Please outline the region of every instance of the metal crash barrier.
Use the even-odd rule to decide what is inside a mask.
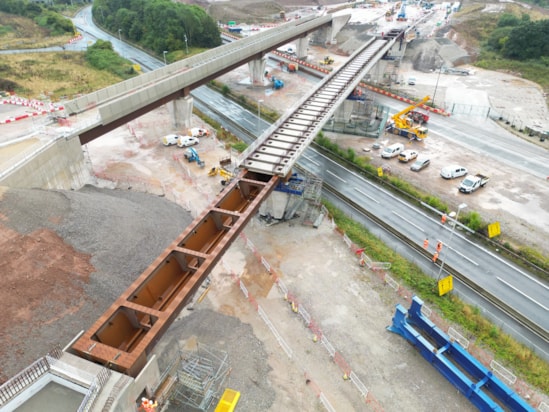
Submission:
[[[489,370],[421,313],[423,301],[414,295],[411,306],[408,311],[401,305],[397,304],[393,323],[387,329],[402,336],[418,349],[423,357],[427,360],[451,383],[481,411],[534,411],[534,409],[516,393],[508,387]]]

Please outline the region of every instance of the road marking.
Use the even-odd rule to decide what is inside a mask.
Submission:
[[[355,187],[354,189],[358,192],[364,196],[365,196],[374,202],[379,204],[379,201],[367,194],[363,192],[359,189]]]
[[[425,230],[419,226],[413,223],[407,219],[397,213],[398,212],[392,211],[392,213],[401,219],[405,221],[416,228],[422,232],[425,232]]]
[[[338,176],[334,173],[329,170],[327,170],[327,174],[328,173],[332,175],[344,183],[348,183],[345,180]]]
[[[497,277],[498,280],[514,290],[523,296],[528,299],[542,308],[546,311],[549,311],[549,308],[546,307],[538,302],[534,299],[530,297],[523,292],[506,281],[502,279],[499,277]]]
[[[320,166],[320,164],[309,157],[305,155],[301,154],[303,155],[300,156],[308,160],[312,163],[316,165],[316,166]]]
[[[471,259],[469,258],[465,255],[459,252],[455,249],[445,244],[444,243],[444,247],[445,247],[451,250],[455,253],[463,258],[463,259],[468,260],[468,261],[476,266],[479,266],[479,264]]]

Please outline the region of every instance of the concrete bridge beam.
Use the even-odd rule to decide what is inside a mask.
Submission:
[[[192,96],[188,95],[181,98],[175,99],[166,104],[167,105],[170,115],[172,123],[172,127],[176,130],[188,129],[192,126],[192,122],[193,100]]]

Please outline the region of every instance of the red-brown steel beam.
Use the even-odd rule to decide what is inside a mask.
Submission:
[[[73,343],[69,351],[81,357],[134,377],[142,370],[153,347],[175,319],[181,310],[189,301],[235,239],[258,209],[262,201],[272,192],[278,181],[278,177],[243,171],[240,176],[234,179],[216,199],[189,226],[129,287],[94,324]]]

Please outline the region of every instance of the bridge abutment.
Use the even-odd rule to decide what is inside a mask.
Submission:
[[[78,189],[91,181],[91,175],[83,153],[80,140],[76,137],[66,138],[62,137],[36,150],[27,156],[26,161],[13,165],[13,170],[0,177],[0,185],[9,187],[22,188],[59,189],[64,190]]]

